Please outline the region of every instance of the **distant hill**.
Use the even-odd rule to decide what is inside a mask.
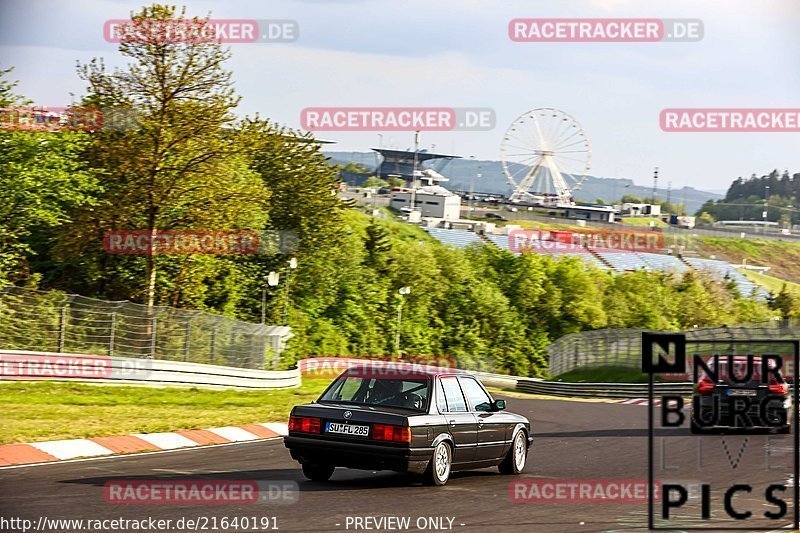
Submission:
[[[469,191],[474,179],[473,191],[507,194],[511,192],[499,161],[463,159],[455,159],[443,162],[443,166],[434,168],[449,178],[449,182],[442,184],[449,189],[456,191]],[[602,178],[589,175],[575,195],[577,200],[591,202],[600,198],[608,203],[618,200],[625,194],[641,197],[650,196],[652,192],[652,186],[636,185],[630,178]],[[684,187],[680,189],[673,189],[670,194],[671,203],[681,203],[685,201],[688,212],[693,213],[707,201],[721,199],[725,194],[698,190],[692,187]],[[332,152],[324,152],[335,163],[343,164],[349,162],[355,162],[374,171],[377,161],[375,152]],[[659,188],[656,195],[659,200],[667,200],[667,189]],[[476,178],[477,173],[481,173],[481,178]]]

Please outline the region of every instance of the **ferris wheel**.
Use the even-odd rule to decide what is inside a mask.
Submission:
[[[513,203],[527,202],[537,204],[574,204],[572,192],[578,189],[586,178],[591,159],[591,148],[589,139],[584,129],[573,116],[554,108],[537,108],[523,114],[513,121],[505,133],[501,147],[501,159],[503,170],[513,191],[509,199]]]

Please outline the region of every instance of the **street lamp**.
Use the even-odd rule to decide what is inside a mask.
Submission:
[[[768,204],[769,192],[770,186],[765,184],[764,208],[762,212],[763,225],[762,230],[765,234],[766,233],[768,210]]]
[[[404,300],[404,296],[408,295],[411,290],[409,286],[403,286],[397,291],[400,296],[400,300],[398,308],[397,328],[395,340],[395,353],[399,355],[400,353],[400,332],[402,316],[402,308]]]
[[[261,320],[261,325],[265,324],[266,312],[266,298],[267,286],[273,287],[278,285],[279,281],[279,273],[272,271],[266,276],[266,284],[262,286],[262,297]]]

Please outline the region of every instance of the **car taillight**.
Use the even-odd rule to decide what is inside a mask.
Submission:
[[[398,442],[411,442],[411,431],[410,427],[392,425],[374,424],[372,430],[372,438],[375,440]]]
[[[715,387],[715,383],[706,376],[704,376],[698,381],[697,386],[697,392],[702,393],[710,393]]]
[[[290,416],[288,427],[289,431],[293,431],[307,433],[320,433],[321,422],[319,418],[311,417],[306,417]]]
[[[771,394],[782,395],[788,394],[789,390],[788,384],[785,382],[778,382],[774,377],[770,376],[770,381],[768,385],[768,389]]]

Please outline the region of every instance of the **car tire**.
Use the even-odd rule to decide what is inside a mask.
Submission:
[[[516,475],[521,473],[525,466],[527,458],[527,448],[526,435],[524,431],[520,429],[516,434],[512,442],[510,450],[498,467],[501,474],[510,475]]]
[[[441,486],[446,484],[450,476],[452,463],[452,450],[450,446],[446,441],[441,441],[434,449],[431,460],[424,475],[424,481],[426,485]]]
[[[321,465],[302,464],[302,470],[305,477],[311,481],[320,482],[328,481],[336,468],[332,465],[325,464]]]

